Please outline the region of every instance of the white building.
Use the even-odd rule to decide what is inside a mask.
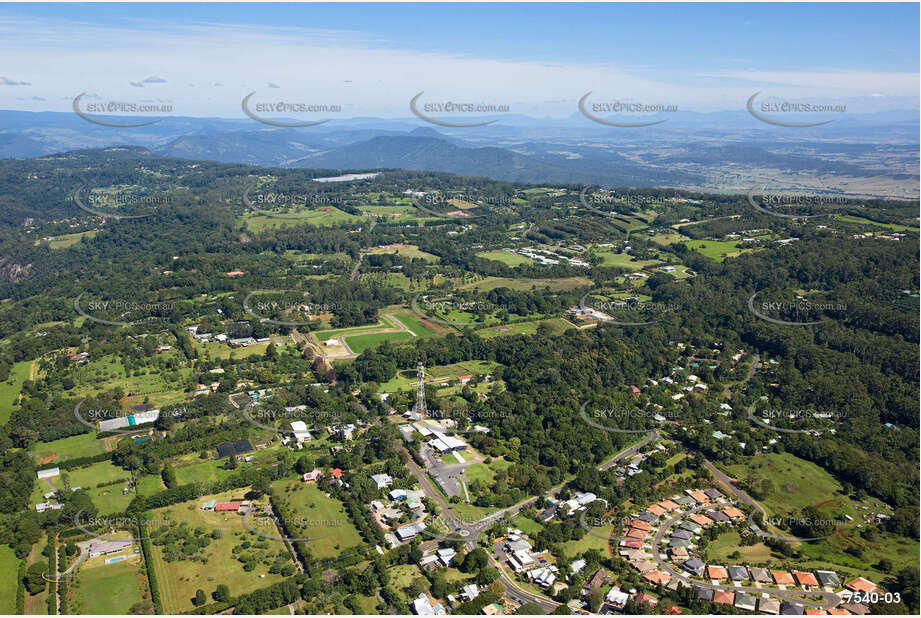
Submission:
[[[51,468],[37,471],[37,478],[42,479],[54,477],[60,475],[60,470],[57,466],[53,468]]]
[[[311,440],[311,436],[307,429],[306,423],[299,420],[290,423],[296,442],[300,443]]]

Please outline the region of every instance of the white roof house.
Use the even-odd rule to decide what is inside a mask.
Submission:
[[[298,420],[290,423],[295,438],[298,442],[309,441],[311,438],[310,434],[307,429],[306,422]]]
[[[37,478],[40,479],[49,478],[57,476],[60,474],[60,470],[57,466],[53,468],[51,468],[37,471]]]
[[[479,595],[479,591],[476,584],[470,584],[464,586],[461,590],[460,595],[462,599],[467,600],[471,600]]]
[[[394,481],[390,475],[383,473],[380,474],[376,474],[371,476],[371,478],[376,484],[379,489],[390,487]]]

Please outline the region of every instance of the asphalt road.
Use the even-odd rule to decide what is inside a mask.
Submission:
[[[614,466],[619,461],[627,457],[631,457],[639,452],[644,447],[651,442],[661,439],[661,436],[657,430],[650,430],[642,441],[622,451],[616,455],[610,460],[598,467],[598,471],[604,471]]]

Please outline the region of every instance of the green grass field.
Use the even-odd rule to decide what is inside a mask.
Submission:
[[[428,337],[433,336],[437,333],[424,324],[416,314],[409,310],[401,309],[390,312],[396,320],[397,320],[418,337]]]
[[[18,402],[23,382],[28,379],[30,368],[32,361],[22,361],[13,364],[8,379],[0,383],[0,425],[5,425],[9,420],[12,413],[18,406]]]
[[[595,549],[599,551],[604,555],[611,555],[610,545],[612,541],[592,534],[586,533],[582,538],[576,541],[569,541],[562,544],[563,551],[567,557],[572,557],[591,549]],[[609,536],[614,534],[614,525],[592,528],[600,534]]]
[[[290,535],[299,538],[320,538],[307,544],[316,559],[337,557],[343,550],[361,545],[363,541],[339,501],[333,498],[329,498],[314,483],[304,483],[299,480],[279,480],[272,484],[273,489],[282,502],[278,507],[280,511],[288,514],[289,519],[287,523]],[[315,521],[319,525],[308,525]]]
[[[74,591],[79,600],[78,607],[74,610],[82,614],[95,614],[108,615],[127,614],[132,605],[141,600],[142,589],[139,580],[139,567],[136,562],[122,561],[106,565],[102,564],[95,567],[81,566],[79,570],[78,582]]]
[[[708,240],[694,240],[682,243],[689,249],[700,253],[705,256],[720,262],[729,257],[734,257],[746,252],[752,251],[752,249],[742,249],[737,247],[738,241]]]
[[[853,223],[858,223],[868,225],[872,225],[885,228],[892,231],[902,232],[907,231],[918,231],[920,228],[907,226],[896,224],[889,224],[875,221],[860,217],[848,215],[833,215],[832,218],[836,220]]]
[[[138,478],[136,489],[138,495],[145,496],[150,496],[165,490],[165,486],[164,486],[160,475],[146,475]]]
[[[706,549],[706,561],[721,565],[730,564],[746,564],[755,565],[767,563],[771,558],[771,550],[765,544],[760,542],[750,546],[742,546],[740,534],[734,530],[722,534],[716,540],[709,543]],[[736,553],[740,555],[736,558],[729,558]]]
[[[346,339],[347,344],[352,351],[359,354],[365,350],[379,346],[386,341],[395,342],[408,340],[415,338],[409,332],[393,332],[391,333],[375,333],[351,336]]]
[[[506,287],[513,290],[524,291],[536,290],[540,291],[548,287],[551,291],[568,291],[584,287],[590,287],[595,284],[589,279],[584,277],[573,277],[553,279],[520,279],[497,277],[486,277],[479,280],[458,286],[462,289],[474,289],[486,291],[501,287]]]
[[[0,546],[0,614],[16,614],[16,601],[18,582],[18,571],[20,560],[16,557],[12,548],[5,544]]]
[[[208,534],[217,529],[224,529],[223,537],[213,540],[204,550],[205,562],[184,560],[171,563],[163,561],[163,546],[152,544],[153,566],[157,576],[165,612],[170,614],[187,613],[193,608],[192,599],[199,588],[204,590],[209,599],[218,584],[223,583],[229,587],[231,595],[235,596],[274,584],[284,579],[281,575],[268,573],[269,566],[260,561],[252,571],[245,571],[242,563],[234,558],[231,552],[234,547],[247,540],[253,543],[267,541],[268,548],[260,551],[268,552],[273,556],[287,549],[282,541],[268,540],[248,532],[243,525],[243,517],[235,513],[228,514],[201,510],[200,505],[209,499],[220,501],[241,500],[248,490],[244,488],[204,497],[196,500],[154,510],[152,520],[161,525],[166,521],[185,522],[194,528],[200,527]],[[253,517],[248,520],[252,527],[269,535],[280,536],[274,525],[264,523],[265,518]]]
[[[507,470],[512,464],[504,460],[493,459],[490,464],[482,463],[476,463],[465,469],[464,474],[470,483],[478,480],[488,485],[492,483],[496,473],[499,470]]]
[[[64,489],[64,476],[67,476],[70,488],[79,487],[86,490],[101,514],[110,514],[123,511],[133,497],[133,491],[123,495],[123,488],[127,486],[130,473],[123,469],[115,466],[109,461],[103,461],[87,467],[63,471],[60,476],[52,478],[53,486],[48,479],[37,480],[30,500],[32,504],[44,501],[43,494],[50,491]],[[125,478],[125,482],[96,488],[98,484],[117,480]]]
[[[236,470],[226,470],[222,468],[224,460],[207,460],[200,463],[196,463],[188,466],[174,467],[178,484],[182,485],[194,483],[219,481],[236,472]]]
[[[412,259],[416,258],[420,258],[430,262],[435,262],[440,261],[438,257],[432,254],[422,251],[416,245],[400,244],[395,244],[387,247],[376,247],[369,250],[365,253],[372,254],[391,254],[395,253],[399,256]]]
[[[487,339],[500,336],[507,336],[519,334],[524,334],[531,335],[537,332],[538,326],[543,323],[548,325],[551,329],[551,335],[557,335],[561,334],[570,328],[575,328],[572,324],[560,318],[549,319],[515,323],[478,329],[475,333],[479,336]]]
[[[36,244],[41,243],[47,244],[52,249],[59,249],[68,248],[80,242],[83,238],[87,238],[91,239],[97,235],[98,230],[89,230],[87,231],[61,235],[56,237],[52,240],[48,241],[37,241]]]
[[[94,432],[69,437],[47,443],[35,443],[29,447],[37,466],[41,461],[46,461],[41,467],[70,459],[97,455],[105,451],[103,441],[96,439],[96,433]],[[50,456],[54,457],[51,461],[47,461]]]
[[[532,264],[535,262],[530,258],[525,256],[499,250],[482,252],[475,254],[479,257],[503,263],[513,267],[522,264]]]
[[[332,207],[324,207],[315,209],[301,209],[297,208],[282,214],[296,214],[299,218],[284,218],[272,217],[256,213],[243,215],[242,221],[250,231],[257,233],[273,228],[309,223],[316,226],[333,225],[344,223],[356,223],[366,220],[366,218],[353,215]],[[262,209],[272,212],[269,208]]]
[[[538,534],[543,528],[541,524],[529,518],[519,514],[514,517],[511,521],[512,526],[516,527],[526,534],[533,537]]]
[[[613,266],[635,270],[640,270],[649,266],[661,263],[659,260],[634,260],[633,256],[627,253],[614,253],[610,248],[594,248],[591,252],[602,258],[604,266]]]

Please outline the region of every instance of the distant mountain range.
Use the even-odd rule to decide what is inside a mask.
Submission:
[[[860,165],[861,155],[885,151],[897,159],[917,162],[918,113],[912,112],[854,115],[820,129],[784,130],[757,121],[744,112],[666,114],[669,122],[646,129],[618,129],[595,124],[582,117],[541,121],[525,117],[510,117],[488,127],[437,130],[418,126],[419,120],[358,118],[307,128],[294,129],[270,127],[247,120],[178,117],[138,128],[119,129],[97,125],[69,113],[0,111],[0,158],[30,158],[63,151],[114,146],[141,146],[160,156],[271,166],[360,170],[387,168],[434,171],[520,182],[599,184],[607,186],[694,186],[723,173],[725,166],[778,170],[792,174],[911,178],[913,174]]]

